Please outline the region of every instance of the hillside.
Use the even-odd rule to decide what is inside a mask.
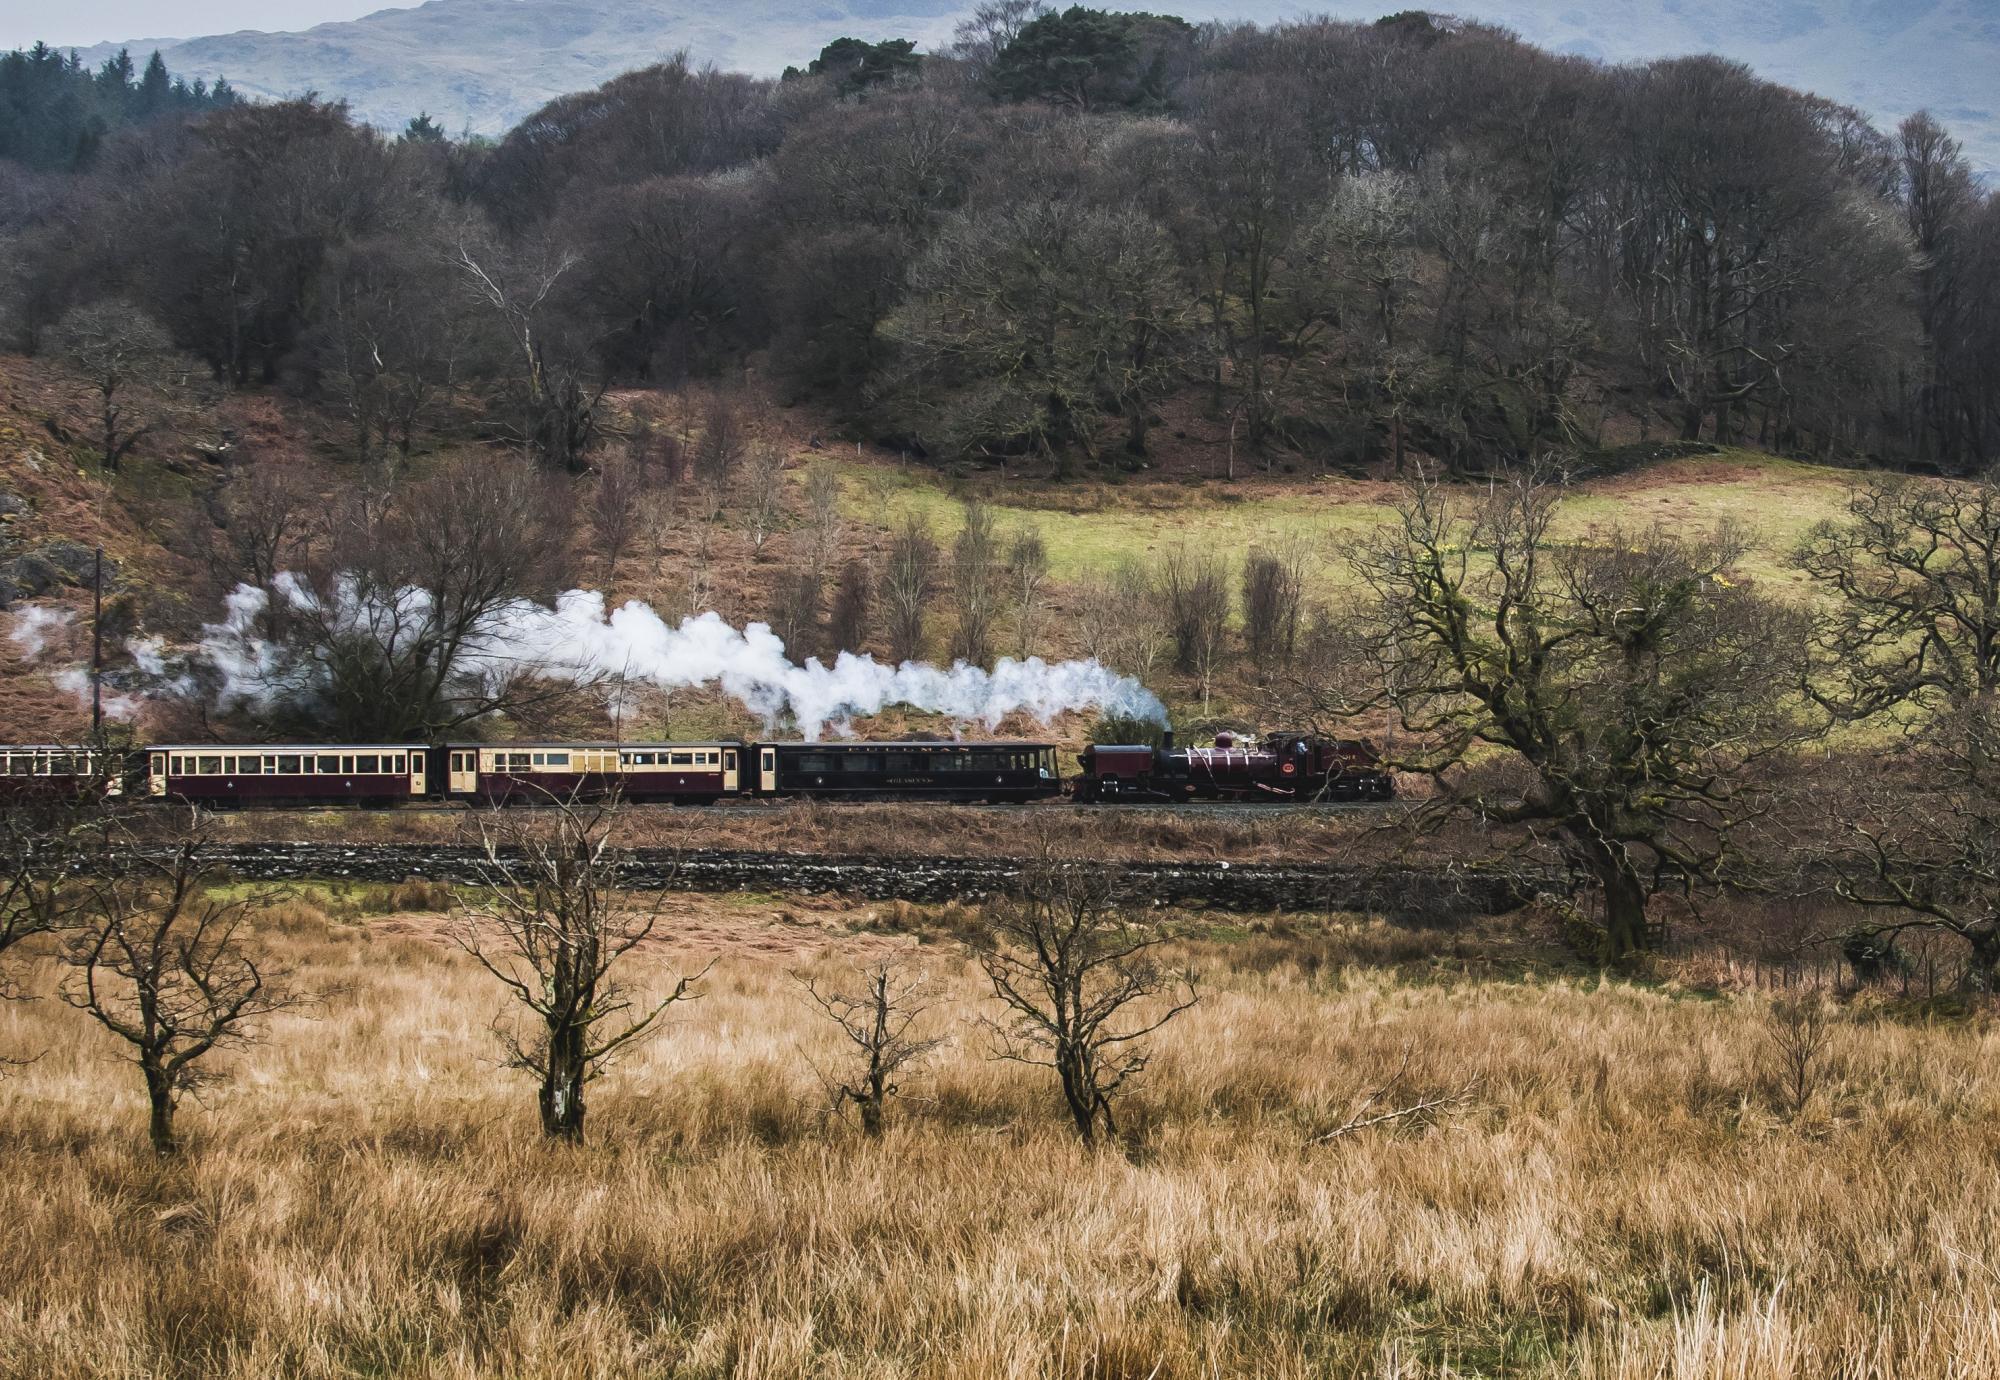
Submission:
[[[132,39],[134,52],[160,45],[172,70],[191,78],[225,76],[246,94],[280,98],[311,90],[348,99],[360,118],[393,129],[425,110],[453,131],[500,134],[547,101],[686,48],[695,61],[767,76],[804,61],[834,37],[911,38],[926,48],[941,43],[968,6],[955,0],[847,0],[804,8],[760,0],[742,6],[706,0],[432,0],[294,33],[242,32],[161,43]],[[1709,51],[1749,64],[1762,75],[1857,107],[1886,124],[1926,107],[1958,132],[1977,166],[1990,175],[2000,169],[2000,109],[1990,76],[2000,62],[2000,17],[1979,0],[1929,0],[1895,5],[1863,0],[1767,5],[1750,0],[1700,0],[1663,6],[1628,0],[1579,7],[1546,0],[1468,0],[1450,12],[1512,28],[1537,45],[1617,63]],[[1368,20],[1392,7],[1380,4],[1299,5],[1286,0],[1197,0],[1173,10],[1189,18],[1269,22],[1309,13]],[[84,51],[85,60],[98,63],[122,46],[114,41]]]

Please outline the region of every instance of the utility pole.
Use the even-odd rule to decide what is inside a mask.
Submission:
[[[101,635],[103,550],[101,546],[95,550],[93,581],[93,618],[92,622],[93,644],[91,671],[92,699],[92,741],[100,738],[102,721],[101,693],[102,649]]]

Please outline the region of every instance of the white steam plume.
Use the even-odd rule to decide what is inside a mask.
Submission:
[[[671,625],[644,602],[631,601],[608,613],[602,593],[572,589],[550,607],[526,600],[505,606],[466,650],[455,669],[493,686],[524,673],[583,682],[612,679],[671,689],[716,684],[771,725],[788,716],[807,739],[845,730],[850,719],[900,704],[993,729],[1009,714],[1022,710],[1043,723],[1066,711],[1089,709],[1165,723],[1164,705],[1143,685],[1092,660],[1049,663],[1039,658],[1001,659],[991,671],[959,662],[948,668],[913,661],[894,666],[843,650],[829,665],[813,657],[798,665],[787,657],[782,639],[759,621],[739,630],[711,612]],[[220,674],[220,702],[266,705],[310,687],[278,684],[279,651],[255,632],[267,597],[254,587],[241,586],[230,596],[224,620],[205,629],[199,656]],[[337,586],[333,622],[357,630],[380,624],[386,611],[359,598],[350,582]],[[396,612],[404,628],[424,613],[425,595],[408,589],[399,595]],[[280,576],[279,595],[304,608],[316,598],[301,582]]]
[[[75,626],[75,614],[67,609],[30,604],[15,613],[8,636],[26,659],[37,660],[48,650],[51,639],[59,637]],[[53,672],[50,677],[54,685],[72,696],[80,707],[89,707],[93,699],[92,679],[87,666],[73,665]],[[136,716],[144,704],[140,698],[106,689],[101,694],[101,709],[106,718],[128,720]],[[158,644],[156,640],[149,644],[157,662]]]
[[[19,649],[22,656],[31,660],[37,658],[46,650],[49,640],[74,625],[74,614],[68,609],[38,605],[26,605],[14,614],[8,637]]]

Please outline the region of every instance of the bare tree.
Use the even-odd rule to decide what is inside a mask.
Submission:
[[[286,601],[278,597],[276,578],[281,571],[303,567],[322,506],[312,493],[302,469],[287,460],[271,458],[240,466],[207,499],[207,509],[221,540],[203,543],[203,555],[212,576],[224,589],[246,582],[266,593],[266,604],[259,617],[265,637],[276,639],[283,636]]]
[[[873,578],[871,568],[865,560],[856,558],[847,563],[842,571],[829,616],[828,638],[832,651],[860,651],[869,634],[873,610]]]
[[[1225,654],[1230,605],[1229,582],[1220,557],[1198,554],[1183,542],[1168,551],[1161,563],[1161,589],[1174,645],[1176,670],[1194,676],[1201,686],[1204,706],[1209,702],[1214,675]]]
[[[1765,599],[1729,575],[1743,548],[1740,533],[1612,532],[1587,541],[1563,541],[1552,530],[1563,487],[1541,471],[1512,474],[1471,502],[1429,483],[1412,489],[1393,524],[1353,556],[1354,570],[1373,595],[1371,639],[1384,697],[1411,738],[1397,767],[1430,776],[1436,793],[1417,808],[1419,830],[1467,814],[1487,824],[1522,826],[1526,838],[1552,840],[1563,861],[1600,887],[1606,912],[1601,957],[1621,961],[1649,946],[1648,900],[1659,891],[1714,879],[1731,860],[1736,831],[1768,810],[1771,793],[1754,768],[1782,756],[1813,730],[1794,698],[1804,664],[1805,630],[1797,611]]]
[[[618,1054],[652,1032],[670,1006],[695,997],[694,985],[708,970],[678,977],[663,997],[641,1000],[618,980],[620,965],[655,932],[665,900],[656,889],[647,902],[618,888],[632,870],[631,859],[610,845],[617,802],[552,799],[549,820],[542,828],[482,819],[478,894],[460,901],[452,935],[527,1011],[531,1033],[495,1026],[510,1065],[536,1076],[541,1129],[550,1138],[577,1141],[584,1135],[585,1091]]]
[[[50,792],[14,795],[0,812],[0,961],[18,944],[40,935],[61,934],[72,927],[91,901],[91,892],[78,873],[92,851],[91,844],[101,824],[103,782],[77,793],[61,785]],[[16,994],[12,984],[0,974],[0,999]]]
[[[966,502],[963,524],[953,544],[950,569],[957,619],[951,645],[952,658],[981,666],[991,659],[992,630],[998,603],[999,550],[998,537],[991,509],[976,499]]]
[[[739,499],[742,515],[750,534],[754,553],[761,554],[783,513],[786,455],[781,446],[762,440],[749,444],[748,462],[743,469]]]
[[[1908,930],[1939,930],[1961,938],[1971,950],[1970,984],[2000,991],[2000,695],[2000,484],[1989,478],[1958,482],[1879,479],[1854,490],[1846,519],[1816,527],[1797,552],[1796,563],[1830,595],[1815,625],[1815,662],[1805,682],[1817,702],[1840,722],[1883,722],[1896,735],[1888,752],[1820,769],[1802,792],[1822,818],[1799,839],[1811,873],[1832,875],[1834,892],[1877,916],[1854,925],[1841,937],[1850,957],[1865,966]]]
[[[1049,572],[1049,559],[1046,547],[1038,529],[1029,525],[1016,533],[1010,546],[1007,561],[1007,573],[1014,605],[1018,636],[1017,653],[1022,659],[1031,655],[1042,607],[1042,594]]]
[[[599,463],[597,482],[591,498],[590,513],[591,527],[605,555],[607,581],[615,580],[617,566],[629,547],[640,521],[645,479],[640,467],[628,459],[606,459]]]
[[[808,540],[807,553],[809,566],[822,583],[832,574],[846,530],[841,507],[842,490],[838,471],[830,464],[823,461],[808,468],[805,483]]]
[[[1042,0],[986,0],[955,26],[951,55],[967,64],[976,79],[983,80],[994,61],[1026,24],[1051,10]]]
[[[1148,1064],[1145,1039],[1198,1001],[1194,973],[1165,969],[1153,954],[1170,936],[1151,919],[1128,915],[1117,906],[1118,880],[1112,868],[1066,854],[1049,834],[1021,879],[1019,896],[989,909],[987,932],[973,944],[974,953],[1005,1013],[993,1026],[999,1040],[998,1057],[1054,1069],[1076,1133],[1087,1146],[1119,1134],[1111,1102]]]
[[[1311,559],[1311,546],[1301,538],[1279,541],[1273,548],[1252,550],[1245,563],[1242,582],[1246,646],[1251,662],[1264,671],[1280,670],[1289,665],[1299,647],[1305,609],[1305,590]]]
[[[583,262],[579,253],[552,241],[539,241],[504,252],[460,241],[454,259],[476,295],[498,316],[511,341],[522,415],[521,439],[542,461],[579,473],[599,428],[599,408],[609,377],[591,370],[589,350],[566,330],[557,308],[558,290]]]
[[[926,626],[936,582],[940,553],[922,517],[911,513],[891,538],[880,595],[888,622],[889,654],[897,661],[919,660],[923,656]]]
[[[894,960],[884,960],[859,971],[860,992],[848,992],[826,985],[813,974],[794,974],[809,1001],[833,1022],[858,1055],[859,1066],[850,1082],[822,1076],[836,1105],[851,1103],[858,1111],[864,1132],[872,1138],[882,1134],[886,1101],[900,1090],[896,1082],[902,1071],[949,1041],[943,1037],[921,1037],[914,1032],[918,1021],[935,1005],[936,988],[925,973],[908,973]]]
[[[144,1079],[149,1105],[149,1139],[156,1154],[171,1155],[179,1148],[173,1120],[181,1097],[205,1079],[198,1062],[218,1048],[247,1045],[257,1039],[259,1019],[310,1000],[292,987],[293,969],[255,957],[243,931],[246,919],[277,893],[221,891],[215,839],[200,812],[191,812],[164,846],[149,840],[144,848],[123,822],[110,821],[100,833],[87,905],[61,956],[68,969],[61,996],[128,1045]]]
[[[64,317],[52,331],[49,342],[53,352],[86,379],[97,396],[98,450],[104,469],[117,473],[125,456],[153,426],[134,412],[131,399],[135,390],[157,380],[173,349],[166,332],[139,308],[128,302],[109,300],[76,309]]]
[[[551,597],[567,573],[570,547],[563,497],[529,460],[461,461],[387,495],[353,494],[337,515],[325,558],[313,564],[303,595],[292,599],[285,609],[285,639],[275,655],[258,657],[260,710],[277,725],[339,735],[349,741],[398,741],[448,730],[511,704],[520,710],[566,691],[554,681],[538,681],[508,655],[490,656],[485,647],[521,597]]]
[[[741,420],[732,406],[719,396],[711,399],[703,414],[697,437],[691,451],[693,475],[697,482],[717,491],[727,490],[750,444]]]
[[[1770,1080],[1782,1115],[1794,1121],[1805,1113],[1827,1076],[1827,1056],[1834,1032],[1825,999],[1819,992],[1802,992],[1774,999],[1766,1012],[1766,1030],[1772,1063]]]
[[[788,653],[793,659],[802,661],[807,655],[816,654],[820,619],[824,590],[818,571],[810,568],[789,572],[781,581],[772,613],[772,627],[784,642]]]

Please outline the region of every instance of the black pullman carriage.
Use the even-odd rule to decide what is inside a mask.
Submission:
[[[907,799],[1012,802],[1052,797],[1061,793],[1054,744],[1014,742],[857,742],[853,743],[758,743],[752,749],[757,755],[756,791],[759,795],[859,799]]]

